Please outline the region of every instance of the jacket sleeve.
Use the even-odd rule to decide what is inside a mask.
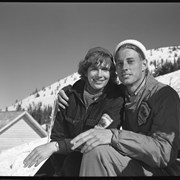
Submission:
[[[70,84],[66,86],[61,89],[65,91],[65,92],[71,89],[72,88],[72,84],[71,86]]]
[[[54,123],[52,128],[51,135],[50,140],[51,138],[51,142],[56,141],[57,141],[59,145],[59,149],[58,153],[63,154],[67,154],[72,151],[71,148],[71,143],[70,145],[71,138],[69,138],[68,133],[67,127],[65,122],[65,118],[66,110],[65,110],[60,107],[59,106],[60,110],[60,111],[57,112]],[[67,88],[65,88],[65,93],[67,93],[67,92],[71,87],[72,86],[67,86]]]
[[[131,131],[113,129],[112,145],[121,153],[136,159],[142,161],[152,167],[158,167],[163,168],[169,165],[174,162],[177,157],[178,150],[179,146],[179,131],[180,109],[180,101],[178,96],[176,92],[169,87],[167,88],[162,88],[155,96],[155,102],[154,106],[155,112],[152,120],[152,124],[149,130],[146,135],[140,133],[136,133]]]

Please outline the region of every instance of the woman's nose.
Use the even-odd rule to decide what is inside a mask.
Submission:
[[[98,71],[98,76],[102,76],[102,70],[100,68]]]

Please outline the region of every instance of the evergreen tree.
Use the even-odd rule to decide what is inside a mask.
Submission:
[[[45,124],[49,124],[51,119],[50,118],[51,113],[52,109],[52,107],[50,106],[48,106],[43,109],[42,107],[42,103],[41,102],[36,106],[32,107],[32,105],[29,105],[28,110],[27,110],[31,115],[40,125]]]
[[[21,104],[18,104],[16,108],[16,111],[21,111],[22,109]]]
[[[180,60],[178,59],[176,63],[173,64],[172,62],[166,62],[161,66],[155,69],[154,77],[155,77],[166,74],[172,72],[176,71],[176,70],[180,69],[179,62],[180,64]]]

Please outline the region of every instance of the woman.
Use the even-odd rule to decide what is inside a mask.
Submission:
[[[121,126],[120,116],[122,112],[120,112],[123,102],[122,93],[117,85],[116,81],[116,77],[115,66],[113,62],[113,57],[111,53],[107,50],[101,47],[96,47],[89,50],[85,56],[84,60],[80,61],[79,66],[78,73],[80,74],[80,78],[72,87],[68,86],[65,91],[69,98],[69,107],[65,109],[60,108],[56,116],[51,135],[51,142],[44,145],[39,146],[32,151],[24,161],[25,166],[31,167],[33,165],[37,166],[39,163],[48,158],[53,154],[55,155],[54,158],[55,174],[58,175],[78,176],[81,159],[81,154],[80,149],[71,150],[72,145],[70,141],[79,134],[98,125],[99,121],[104,121],[100,125],[104,127],[103,123],[107,121],[111,122],[105,128],[108,126],[108,128],[116,128]]]

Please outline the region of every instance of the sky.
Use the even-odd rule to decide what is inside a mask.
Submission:
[[[180,45],[180,25],[179,21],[180,15],[180,3],[139,3],[135,2],[121,3],[80,3],[74,2],[69,3],[57,2],[48,3],[42,2],[37,3],[29,2],[0,2],[0,109],[7,107],[27,97],[37,89],[40,90],[72,74],[77,71],[79,61],[84,58],[88,50],[93,47],[100,46],[106,48],[113,53],[116,46],[120,41],[127,39],[135,39],[140,41],[145,45],[147,49]]]

